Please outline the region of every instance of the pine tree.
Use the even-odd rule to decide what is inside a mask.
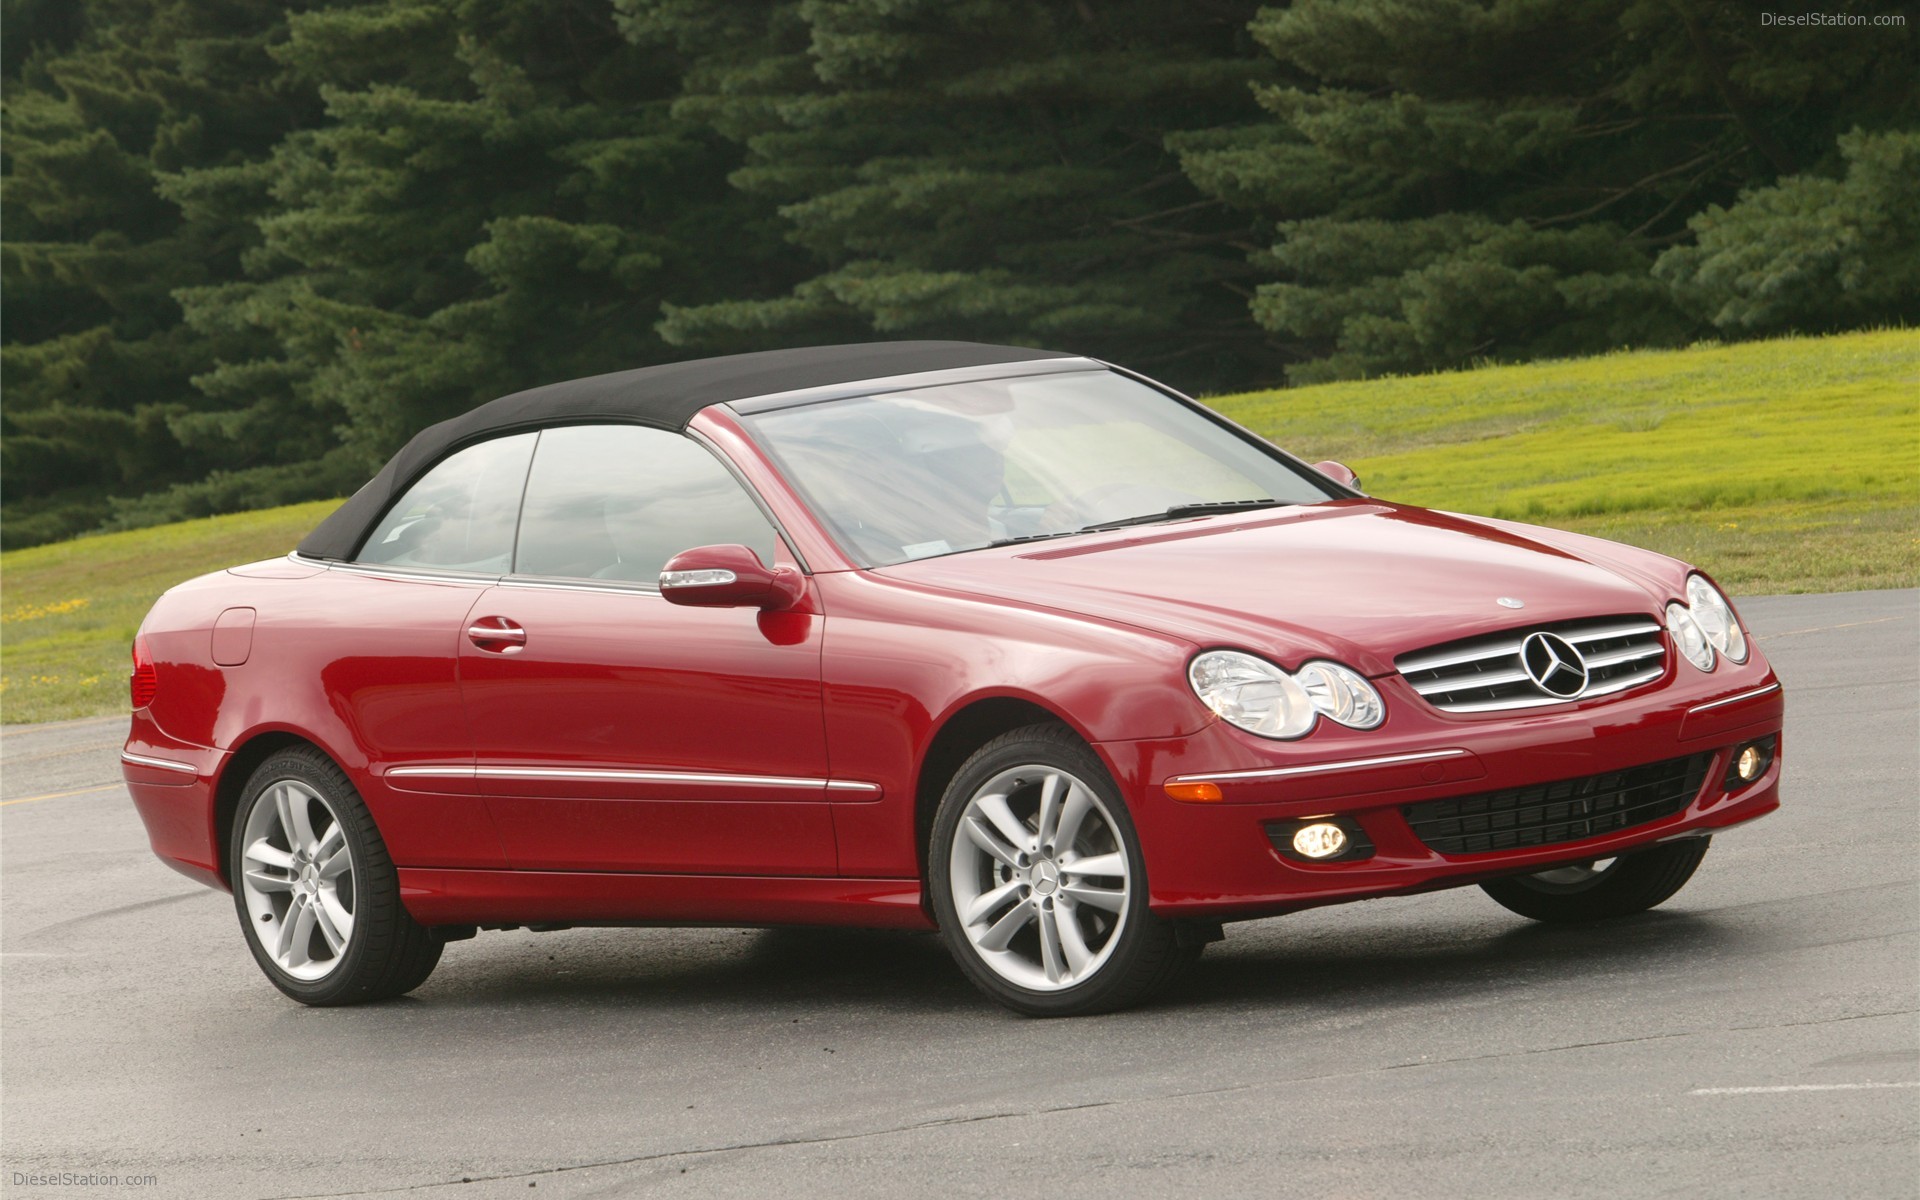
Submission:
[[[1721,330],[1735,335],[1827,331],[1877,324],[1920,325],[1920,135],[1920,131],[1873,134],[1855,130],[1838,141],[1847,168],[1840,179],[1811,173],[1788,176],[1772,187],[1750,190],[1732,207],[1712,206],[1689,221],[1697,242],[1666,250],[1655,266],[1655,275],[1671,283],[1684,304]]]
[[[5,91],[7,241],[0,259],[5,295],[3,437],[6,544],[25,544],[88,529],[113,515],[115,500],[203,476],[212,468],[305,449],[301,433],[326,430],[323,421],[276,425],[280,446],[235,440],[223,424],[222,402],[193,385],[224,356],[251,352],[258,340],[242,334],[213,336],[183,325],[173,290],[235,275],[252,234],[243,214],[184,213],[163,195],[167,178],[188,169],[239,175],[289,129],[318,116],[316,98],[284,87],[266,49],[284,30],[285,4],[263,0],[229,0],[215,7],[186,0],[104,0],[87,5],[15,4],[8,9]]]
[[[211,330],[266,329],[276,350],[213,372],[210,389],[280,393],[292,403],[343,414],[337,459],[362,478],[418,428],[506,392],[554,380],[686,357],[652,332],[667,296],[693,303],[746,293],[764,275],[780,286],[783,253],[766,209],[725,186],[737,151],[699,126],[672,115],[680,68],[669,50],[636,46],[620,36],[607,5],[589,0],[386,0],[354,8],[297,15],[278,59],[326,100],[327,122],[287,138],[272,154],[269,187],[276,204],[260,221],[264,241],[250,262],[263,278],[184,294],[194,325]],[[178,190],[191,206],[222,182],[188,174]]]
[[[1912,128],[1917,123],[1915,42],[1912,29],[1763,26],[1756,10],[1695,0],[1302,0],[1288,8],[1263,10],[1252,29],[1287,77],[1256,91],[1271,120],[1193,133],[1174,142],[1199,188],[1273,224],[1272,245],[1253,259],[1268,276],[1252,304],[1254,316],[1304,362],[1289,373],[1300,381],[1459,366],[1477,359],[1514,359],[1675,342],[1706,331],[1692,307],[1650,272],[1658,253],[1692,238],[1687,220],[1702,209],[1800,171],[1835,173],[1838,135],[1851,128]]]
[[[1244,219],[1196,192],[1164,145],[1169,132],[1242,120],[1253,113],[1246,82],[1264,71],[1244,30],[1252,4],[985,0],[619,0],[629,34],[642,44],[672,44],[691,60],[684,97],[675,108],[745,146],[747,161],[731,178],[738,189],[778,205],[790,239],[812,258],[812,274],[786,294],[670,307],[661,331],[674,343],[702,351],[880,337],[954,337],[1055,346],[1123,359],[1196,387],[1243,383],[1277,367],[1246,312]]]

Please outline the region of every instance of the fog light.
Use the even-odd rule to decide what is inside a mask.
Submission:
[[[1336,824],[1321,822],[1300,827],[1292,836],[1292,845],[1295,851],[1307,858],[1316,859],[1330,858],[1341,854],[1347,847],[1348,839],[1344,830]]]
[[[1742,790],[1764,777],[1776,761],[1779,743],[1777,735],[1769,735],[1748,743],[1738,744],[1731,750],[1722,779],[1722,788],[1730,793]]]

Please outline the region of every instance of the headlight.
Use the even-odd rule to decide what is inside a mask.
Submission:
[[[1747,644],[1739,622],[1725,596],[1702,576],[1694,573],[1685,580],[1688,605],[1698,626],[1711,646],[1731,662],[1744,663],[1748,656]]]
[[[1374,728],[1384,719],[1384,703],[1366,678],[1340,664],[1322,661],[1307,663],[1294,675],[1257,656],[1235,651],[1217,650],[1198,655],[1189,666],[1189,681],[1198,698],[1223,719],[1244,730],[1267,738],[1294,739],[1309,733],[1321,715],[1355,728]]]
[[[1714,664],[1714,649],[1694,615],[1687,606],[1674,602],[1667,605],[1666,612],[1667,628],[1679,650],[1694,666],[1703,671],[1712,671]]]
[[[1304,664],[1295,676],[1318,712],[1344,725],[1360,729],[1370,729],[1378,726],[1384,718],[1384,705],[1378,693],[1366,679],[1347,667],[1329,661],[1315,661]]]

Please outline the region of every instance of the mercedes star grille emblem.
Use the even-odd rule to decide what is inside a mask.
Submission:
[[[1525,638],[1520,650],[1521,663],[1527,675],[1544,694],[1565,699],[1575,699],[1587,689],[1590,672],[1582,655],[1569,641],[1553,633],[1537,632]]]

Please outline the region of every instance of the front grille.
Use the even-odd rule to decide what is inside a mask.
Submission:
[[[1699,792],[1713,758],[1710,752],[1576,779],[1406,805],[1401,810],[1416,836],[1431,849],[1445,855],[1467,855],[1572,842],[1641,825],[1683,810]]]
[[[1431,647],[1396,659],[1395,665],[1414,690],[1436,709],[1465,713],[1537,707],[1614,694],[1661,678],[1667,666],[1663,627],[1650,618],[1630,616],[1592,619],[1517,630]],[[1584,662],[1589,676],[1585,689],[1572,696],[1552,695],[1536,684],[1523,665],[1521,650],[1533,633],[1554,634],[1572,645]]]

